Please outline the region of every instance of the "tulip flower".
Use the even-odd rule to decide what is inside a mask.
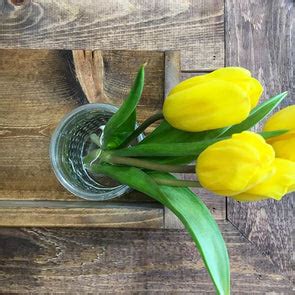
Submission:
[[[196,173],[201,186],[219,195],[228,196],[234,196],[246,191],[270,177],[274,172],[274,167],[273,163],[275,158],[275,153],[272,147],[266,143],[263,137],[250,131],[245,131],[239,134],[235,134],[229,139],[222,140],[213,144],[204,150],[199,156],[196,163]]]
[[[272,198],[276,200],[280,200],[284,195],[295,190],[295,162],[290,161],[284,159],[276,158],[274,162],[275,171],[273,175],[268,178],[264,181],[258,184],[252,188],[245,192],[235,196],[233,198],[240,201],[258,201],[263,200],[268,198]]]
[[[263,88],[259,81],[252,77],[250,72],[243,68],[233,67],[219,69],[209,74],[194,77],[184,81],[173,88],[165,100],[163,108],[163,114],[166,120],[175,128],[186,131],[195,132],[220,128],[239,123],[248,117],[250,110],[257,105],[259,98],[263,92]]]
[[[286,129],[290,131],[280,136],[273,137],[268,140],[268,143],[272,145],[276,153],[277,157],[283,158],[288,160],[295,161],[295,105],[293,105],[285,108],[276,113],[268,119],[264,126],[264,131],[270,131],[282,129]]]

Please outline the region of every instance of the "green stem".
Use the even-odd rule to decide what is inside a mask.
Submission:
[[[153,176],[154,181],[159,184],[162,185],[177,187],[197,187],[201,188],[202,187],[200,183],[198,181],[188,180],[170,179],[158,178],[154,178]]]
[[[161,164],[149,161],[139,159],[135,158],[122,157],[118,156],[114,156],[110,153],[103,152],[101,156],[101,159],[106,162],[113,164],[125,165],[130,166],[152,170],[165,172],[186,173],[195,173],[195,166],[193,165],[177,165]]]
[[[100,139],[98,135],[94,133],[90,135],[90,139],[92,142],[93,143],[97,145],[99,148],[101,146],[100,141]]]
[[[118,148],[122,148],[127,146],[142,133],[143,133],[145,129],[155,122],[159,120],[164,118],[162,112],[160,112],[153,115],[147,119],[136,129],[134,131],[130,136],[125,139],[123,143],[122,142]]]

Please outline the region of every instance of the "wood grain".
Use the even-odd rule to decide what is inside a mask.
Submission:
[[[111,203],[95,204],[82,204],[85,202],[80,202],[75,209],[76,202],[53,202],[55,201],[47,202],[42,201],[38,203],[26,201],[19,203],[9,201],[4,204],[0,200],[0,222],[1,226],[25,226],[52,227],[56,226],[69,227],[91,227],[130,228],[159,228],[163,227],[163,208],[160,206],[149,206],[146,204],[138,204],[126,206],[126,203],[119,203],[115,204]]]
[[[204,294],[215,294],[214,288],[192,241],[185,232],[173,230],[139,230],[83,229],[41,229],[31,228],[9,229],[1,228],[0,233],[0,270],[1,278],[0,293],[42,293],[46,292],[85,293],[143,293]],[[276,271],[268,258],[260,254],[248,241],[241,237],[238,231],[230,223],[224,222],[219,224],[229,249],[231,259],[232,277],[232,294],[292,294],[292,286],[280,273]]]
[[[93,101],[108,102],[119,105],[127,94],[140,63],[148,62],[146,69],[146,84],[141,103],[138,120],[141,121],[162,107],[164,93],[165,67],[165,61],[168,55],[161,52],[99,51],[92,52],[80,50],[74,51],[74,61],[68,51],[24,50],[0,50],[0,200],[10,200],[10,212],[3,209],[0,225],[15,225],[56,226],[60,225],[83,226],[85,212],[83,208],[71,213],[63,201],[76,202],[76,198],[64,190],[57,181],[51,170],[48,154],[48,148],[50,137],[56,125],[65,114],[79,105],[87,102],[87,98]],[[46,212],[35,208],[31,202],[31,207],[22,212],[19,207],[15,207],[15,202],[20,200],[35,201],[56,201],[59,209],[50,210],[52,218],[46,221],[42,219]],[[118,202],[128,207],[130,203],[138,203],[143,209],[143,204],[155,202],[151,199],[138,192],[133,192],[111,202]],[[205,193],[203,198],[216,219],[224,219],[224,207],[220,206],[220,199],[208,197]],[[148,226],[161,227],[164,221],[160,224],[158,218],[161,213],[156,209],[142,215],[142,219],[147,218]],[[94,217],[87,219],[89,226],[99,225],[106,226],[101,217],[105,213],[97,208]],[[126,226],[130,227],[130,221],[133,209],[127,208],[131,216],[125,215]],[[179,223],[172,213],[164,220],[172,220],[179,228]],[[138,227],[142,227],[145,223],[135,217]],[[40,218],[29,219],[29,211],[33,217],[39,212]],[[14,218],[7,220],[12,214],[12,207],[15,211]],[[99,92],[95,87],[101,79]],[[85,94],[75,78],[76,74]],[[124,226],[122,214],[120,226]],[[179,63],[175,70],[179,72]],[[118,217],[114,209],[114,218]],[[81,218],[77,218],[79,210]]]
[[[90,0],[86,1],[66,0],[59,1],[55,0],[25,0],[21,1],[5,0],[0,0],[0,48],[35,48],[58,49],[78,49],[129,50],[171,50],[180,49],[182,57],[182,70],[196,70],[213,69],[222,65],[224,56],[224,2],[220,0],[201,1],[197,0],[125,0]]]
[[[282,91],[289,90],[289,95],[281,107],[295,103],[294,72],[294,21],[295,17],[294,1],[289,0],[267,1],[260,1],[248,0],[244,1],[232,0],[226,0],[226,57],[227,65],[239,65],[250,69],[257,78],[263,83],[265,90],[263,98],[268,98]],[[268,255],[278,268],[291,277],[294,266],[294,194],[285,196],[281,202],[267,201],[250,204],[242,204],[229,199],[228,206],[228,218],[240,231],[264,253]]]
[[[0,199],[33,199],[76,200],[73,196],[67,193],[58,183],[51,169],[48,154],[48,149],[50,137],[56,125],[66,113],[87,101],[79,85],[75,79],[70,53],[65,51],[26,50],[0,50],[0,161]],[[133,77],[142,61],[151,60],[150,66],[147,70],[147,81],[149,85],[143,94],[142,105],[145,110],[141,119],[161,105],[163,97],[164,66],[162,53],[139,53],[135,54],[127,53],[120,55],[116,52],[107,52],[104,56],[107,67],[106,71],[106,93],[112,100],[114,104],[120,104],[131,84]],[[117,72],[115,66],[121,61]],[[122,70],[126,64],[126,73]],[[136,198],[140,195],[136,192]]]
[[[78,106],[88,102],[76,78],[71,52],[67,51],[48,50],[0,50],[0,208],[3,200],[8,202],[10,206],[1,209],[0,225],[19,226],[19,225],[36,226],[90,226],[143,227],[163,227],[163,208],[152,208],[144,204],[155,203],[152,199],[138,192],[132,192],[110,202],[119,202],[122,209],[122,214],[115,204],[106,211],[102,207],[91,210],[85,207],[68,209],[73,205],[65,205],[65,202],[76,202],[78,199],[67,192],[58,182],[51,169],[48,152],[48,148],[51,135],[55,127],[64,115]],[[149,60],[149,65],[146,70],[146,79],[148,84],[142,96],[142,112],[138,120],[142,120],[162,105],[164,89],[164,55],[160,52],[131,52],[103,51],[104,70],[103,91],[113,104],[120,104],[130,88],[135,74],[140,64]],[[16,201],[54,201],[57,207],[53,209],[37,208],[33,203],[22,210],[20,206],[16,206]],[[145,205],[148,212],[144,213]],[[131,204],[138,204],[137,208]],[[113,223],[109,221],[114,218]]]
[[[122,90],[126,96],[130,88],[125,86],[129,84],[135,74],[134,68],[133,64],[137,62],[138,66],[146,61],[148,62],[147,69],[149,74],[145,83],[145,88],[142,101],[139,106],[139,121],[141,121],[162,108],[163,98],[163,90],[166,96],[172,87],[179,83],[181,74],[180,69],[180,60],[181,56],[179,51],[166,51],[163,55],[159,53],[145,52],[133,52],[132,55],[134,59],[130,66],[125,63],[121,66],[123,60],[128,60],[130,63],[130,52],[126,51],[96,51],[74,50],[73,54],[76,74],[83,90],[89,102],[102,102],[116,104],[120,104],[122,100]],[[225,216],[225,199],[217,198],[205,192],[201,194],[201,198],[205,201],[215,218],[224,220]],[[166,228],[183,228],[182,224],[174,214],[168,209],[164,207],[164,222]],[[157,80],[157,74],[159,80],[163,80],[163,73],[159,71],[159,64],[162,57],[164,60],[164,90],[154,85]],[[122,81],[121,72],[130,72],[127,82]],[[118,88],[117,84],[121,86],[119,95],[114,90]],[[147,131],[151,131],[158,123],[152,125]],[[190,76],[194,73],[187,73],[182,76]],[[113,70],[110,66],[110,63],[114,65]]]
[[[75,73],[81,86],[84,93],[89,103],[101,103],[99,102],[112,103],[111,99],[106,96],[104,89],[104,67],[103,52],[100,50],[93,51],[89,50],[72,50],[73,60],[75,68]]]
[[[164,53],[160,52],[142,51],[101,51],[73,50],[73,60],[75,67],[75,72],[78,78],[80,84],[89,102],[109,103],[115,105],[121,105],[124,98],[126,98],[129,92],[134,78],[139,68],[143,63],[147,62],[146,71],[145,86],[141,101],[138,107],[137,121],[141,122],[153,114],[161,110],[163,101],[165,71],[164,64]]]

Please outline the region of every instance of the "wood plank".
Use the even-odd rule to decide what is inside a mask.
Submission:
[[[0,205],[1,210],[0,225],[5,226],[94,226],[107,227],[111,226],[122,227],[163,227],[163,208],[158,204],[154,207],[148,204],[155,203],[155,201],[141,193],[133,191],[118,199],[107,201],[111,205],[107,208],[98,207],[92,210],[85,204],[76,209],[74,204],[79,200],[64,189],[58,182],[51,169],[48,152],[48,148],[51,135],[55,127],[64,115],[81,104],[88,102],[76,78],[71,52],[54,50],[0,50]],[[103,51],[102,56],[104,67],[103,91],[113,104],[120,104],[128,91],[140,64],[149,61],[146,71],[146,79],[148,84],[142,96],[142,111],[139,120],[143,120],[162,105],[163,96],[164,66],[164,54],[160,52],[127,52]],[[42,202],[47,204],[44,208],[36,208],[36,202]],[[15,204],[18,200],[22,202],[23,209]],[[1,207],[6,202],[9,206]],[[116,203],[120,203],[121,211]],[[47,201],[52,202],[49,206]]]
[[[260,1],[248,0],[244,1],[232,0],[226,0],[226,57],[227,65],[239,65],[250,69],[257,78],[263,83],[265,90],[264,99],[282,91],[289,90],[290,94],[281,107],[294,103],[295,92],[294,83],[294,21],[295,17],[294,1],[289,0],[267,1]],[[228,218],[242,233],[265,253],[268,254],[277,267],[291,277],[294,263],[294,194],[283,197],[282,202],[268,201],[250,204],[244,204],[229,200],[228,205]]]
[[[135,204],[126,206],[126,203],[122,203],[84,202],[65,202],[45,201],[37,202],[24,201],[22,202],[0,201],[0,222],[1,226],[9,227],[22,226],[54,227],[58,226],[67,227],[93,227],[116,228],[159,228],[163,227],[163,208],[159,205]]]
[[[102,51],[98,50],[94,51],[84,50],[73,50],[73,60],[75,67],[75,72],[82,88],[89,102],[94,102],[107,103],[115,105],[120,105],[128,94],[134,78],[139,68],[143,63],[147,63],[146,69],[145,86],[141,101],[138,107],[137,121],[141,122],[162,108],[164,88],[164,52],[138,51]]]
[[[6,50],[0,50],[0,57],[0,134],[1,138],[0,145],[0,198],[10,199],[8,191],[18,191],[19,195],[12,193],[12,197],[30,199],[30,191],[35,192],[35,197],[44,199],[44,192],[55,192],[47,195],[55,199],[75,199],[69,194],[65,194],[63,189],[58,183],[51,169],[49,160],[48,149],[51,134],[59,121],[65,114],[85,101],[83,94],[68,67],[68,53],[56,51]]]
[[[215,294],[214,288],[192,241],[184,231],[168,230],[133,230],[89,229],[85,230],[73,229],[41,229],[31,228],[9,229],[1,228],[0,233],[0,272],[1,276],[0,293],[42,293],[47,292],[90,293],[147,293],[164,292],[180,294],[189,293],[196,294]],[[269,259],[259,253],[253,245],[243,238],[231,224],[225,222],[219,224],[229,249],[231,259],[232,275],[232,294],[292,294],[292,285],[273,266]]]
[[[198,188],[191,188],[191,189],[197,196],[201,198],[208,208],[216,220],[225,220],[226,218],[226,198],[216,195],[204,189]],[[190,175],[188,174],[183,176],[183,179],[190,180],[196,180],[196,179],[195,175]]]
[[[118,0],[61,1],[53,0],[49,1],[45,0],[30,1],[0,0],[0,48],[31,48],[64,49],[145,50],[171,50],[180,49],[182,56],[182,69],[187,70],[200,70],[217,68],[223,64],[224,54],[224,2],[220,0],[201,1],[197,0],[145,0],[141,1],[131,0],[126,1]]]
[[[72,195],[66,192],[57,181],[51,170],[48,153],[48,148],[50,137],[56,125],[65,114],[79,105],[86,102],[85,97],[73,75],[72,62],[69,52],[63,51],[28,50],[0,50],[0,163],[0,199],[47,200],[77,200]],[[135,74],[140,64],[147,60],[150,61],[146,75],[148,85],[143,93],[142,104],[143,111],[140,121],[161,106],[163,97],[164,68],[163,53],[151,52],[139,52],[135,53],[127,52],[123,54],[116,52],[105,52],[103,57],[106,65],[105,70],[105,92],[114,104],[120,104],[131,84]],[[127,200],[152,201],[136,191],[122,199]],[[118,64],[118,71],[115,70]]]

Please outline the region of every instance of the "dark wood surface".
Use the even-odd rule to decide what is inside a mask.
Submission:
[[[133,0],[91,0],[85,1],[53,0],[49,1],[45,0],[0,0],[0,48],[33,48],[68,49],[99,49],[166,50],[182,49],[182,66],[184,70],[214,69],[223,65],[224,53],[224,0],[209,0],[205,1],[193,0],[145,0],[141,1]]]
[[[294,59],[291,55],[294,51],[294,26],[291,21],[294,16],[294,0],[269,1],[265,0],[225,0],[225,8],[223,1],[216,0],[206,1],[191,0],[187,1],[142,1],[134,12],[132,4],[129,11],[123,10],[117,21],[112,19],[97,20],[98,12],[108,7],[110,0],[104,8],[98,8],[95,1],[77,1],[30,1],[0,0],[0,48],[18,47],[86,49],[101,48],[156,49],[181,49],[183,78],[228,64],[249,67],[267,88],[267,96],[286,89],[294,91]],[[213,286],[192,241],[183,230],[141,230],[86,228],[1,228],[0,230],[0,293],[19,293],[66,292],[71,293],[102,292],[149,293],[164,292],[175,293],[214,294]],[[295,294],[289,279],[292,279],[294,231],[294,197],[287,196],[281,203],[269,202],[244,205],[229,200],[226,210],[230,222],[218,222],[229,249],[231,262],[232,294]],[[17,63],[13,70],[8,67],[19,54],[28,55],[27,51],[14,52],[12,59],[5,59],[6,52],[0,57],[0,67],[8,69],[0,73],[0,80],[10,81],[11,87],[7,89],[7,83],[0,85],[0,91],[8,109],[10,93],[21,93],[22,103],[19,108],[26,107],[26,97],[32,95],[27,89],[40,87],[28,72],[35,70],[41,78],[45,87],[40,93],[40,101],[49,95],[54,101],[54,94],[67,98],[67,103],[76,103],[75,97],[82,90],[76,87],[64,88],[60,86],[74,76],[60,74],[61,69],[51,72],[61,80],[53,87],[51,81],[46,86],[44,72],[36,70],[45,60],[35,57],[33,64]],[[200,190],[200,194],[217,219],[225,219],[225,198],[217,198]],[[147,20],[135,22],[137,17],[145,11],[143,5],[150,3]],[[28,134],[49,134],[48,128],[43,129],[43,124]],[[154,208],[156,215],[150,216],[151,222],[159,222],[159,208]],[[51,66],[56,67],[56,63],[67,64],[58,57],[49,62]],[[22,218],[15,214],[4,216],[2,211],[0,215],[4,221],[7,217]],[[21,130],[11,129],[12,134],[17,138]],[[144,222],[139,209],[137,217],[139,223]],[[14,198],[24,197],[18,191],[14,191]],[[31,192],[32,199],[43,197]],[[224,55],[224,33],[226,38],[226,55]],[[117,1],[119,12],[124,1]],[[1,140],[8,134],[0,131]],[[75,218],[75,209],[68,214]],[[33,213],[24,211],[24,218]],[[168,24],[174,28],[170,31],[166,29]],[[290,96],[286,103],[294,103]],[[102,24],[107,30],[98,30]],[[8,118],[12,123],[14,119],[12,114]],[[104,37],[104,44],[97,36]],[[11,6],[11,2],[21,4]],[[46,197],[54,193],[48,191]],[[147,198],[141,200],[146,204]],[[48,52],[49,59],[52,53]]]
[[[265,99],[283,91],[289,90],[289,95],[281,107],[295,103],[294,69],[295,13],[294,1],[289,0],[267,1],[252,1],[226,0],[226,65],[239,65],[248,68],[263,83],[265,91],[263,97]],[[228,205],[228,219],[252,242],[264,253],[268,255],[277,267],[289,276],[293,276],[294,264],[294,194],[288,194],[280,202],[270,201],[248,204],[244,204],[229,200]]]
[[[139,68],[143,63],[147,62],[144,90],[140,104],[138,107],[137,121],[141,122],[156,112],[161,111],[164,98],[165,78],[165,59],[164,52],[150,51],[117,51],[98,50],[94,51],[84,50],[73,50],[73,60],[75,67],[75,73],[86,96],[89,102],[94,102],[107,103],[115,105],[121,105],[122,101],[126,98],[130,90],[133,81]]]
[[[214,289],[200,257],[197,252],[190,238],[185,232],[174,230],[141,230],[71,229],[41,229],[33,228],[9,229],[1,228],[0,233],[0,268],[1,282],[0,289],[1,293],[11,292],[18,293],[26,292],[39,294],[43,292],[90,293],[104,292],[113,293],[123,292],[128,294],[166,292],[176,294],[214,294]],[[290,282],[281,274],[274,269],[270,260],[257,251],[255,247],[241,236],[239,232],[229,223],[223,222],[219,224],[228,246],[231,259],[232,294],[292,294]]]
[[[56,125],[65,114],[79,105],[88,102],[101,102],[119,105],[127,95],[135,75],[140,65],[146,62],[146,85],[139,108],[138,117],[139,122],[161,109],[164,96],[165,73],[166,59],[164,52],[146,51],[93,51],[75,50],[72,57],[71,52],[55,50],[2,50],[0,52],[0,207],[0,225],[5,226],[85,226],[154,228],[171,227],[175,228],[178,220],[172,215],[165,217],[164,208],[159,204],[151,206],[153,200],[138,192],[133,192],[90,209],[89,204],[83,203],[63,189],[54,176],[50,166],[48,151],[50,137]],[[207,198],[206,194],[203,198],[217,219],[224,219],[225,205],[221,208],[219,198]],[[176,71],[181,71],[178,64]],[[31,201],[38,201],[37,205]],[[121,213],[119,208],[123,208]]]
[[[127,204],[123,202],[119,203],[113,203],[111,202],[95,204],[88,202],[70,202],[66,201],[62,202],[58,201],[42,201],[37,203],[33,201],[29,201],[13,202],[9,200],[0,202],[0,222],[1,226],[43,226],[50,227],[54,226],[65,227],[89,227],[126,228],[164,228],[163,207],[159,204],[144,204],[135,202]]]
[[[152,199],[134,191],[122,197],[108,202],[92,209],[88,205],[67,192],[58,182],[50,166],[48,147],[51,135],[57,124],[66,113],[87,101],[76,78],[73,62],[70,51],[46,50],[0,50],[0,226],[75,226],[136,227],[142,228],[149,227],[160,228],[164,226],[163,207],[158,204],[151,206]],[[104,69],[103,89],[104,97],[111,97],[111,102],[116,105],[121,104],[122,100],[126,95],[140,64],[149,61],[146,71],[147,86],[143,94],[139,121],[143,120],[152,113],[160,109],[162,104],[164,91],[164,54],[160,52],[133,52],[103,51]],[[32,202],[38,200],[38,204]]]

